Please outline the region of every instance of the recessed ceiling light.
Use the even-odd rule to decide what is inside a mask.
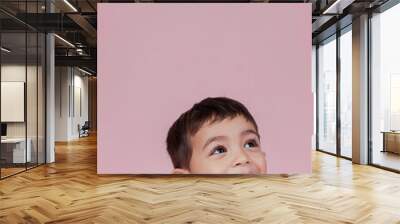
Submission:
[[[324,10],[322,14],[342,14],[344,9],[354,2],[356,0],[336,0],[325,10]]]
[[[12,51],[4,47],[1,47],[1,51],[3,51],[7,53],[10,53]]]
[[[92,76],[93,74],[89,72],[78,67],[78,71],[79,70],[84,73],[88,75]]]
[[[68,45],[74,48],[75,48],[75,45],[74,45],[70,42],[60,36],[56,34],[53,35]]]
[[[64,0],[64,4],[65,2],[73,11],[78,12],[78,10],[69,2],[67,1],[69,0]]]

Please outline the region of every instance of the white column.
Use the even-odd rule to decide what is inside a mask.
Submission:
[[[50,33],[46,35],[46,97],[46,163],[50,163],[55,162],[55,146],[54,142],[55,126],[55,45],[54,34]],[[54,7],[50,1],[46,1],[47,12],[54,12]]]
[[[54,50],[55,46],[54,41],[54,34],[47,34],[46,39],[47,50],[46,54],[47,66],[47,72],[46,83],[47,87],[46,98],[47,102],[46,115],[47,115],[46,119],[47,123],[46,128],[46,141],[47,145],[46,152],[46,163],[51,163],[55,161],[55,147],[54,143],[55,125],[55,69],[54,71],[55,65],[55,57]]]

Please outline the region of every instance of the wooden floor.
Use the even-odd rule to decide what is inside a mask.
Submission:
[[[1,176],[2,178],[5,177],[21,172],[26,170],[26,168],[24,167],[22,168],[1,168]]]
[[[400,175],[368,166],[352,165],[350,161],[317,152],[313,154],[313,174],[307,175],[251,177],[238,176],[234,177],[206,177],[202,176],[188,177],[147,176],[97,176],[96,171],[96,142],[94,136],[67,144],[58,144],[56,148],[56,163],[39,167],[0,181],[0,223],[173,223],[344,223],[400,223]]]
[[[387,167],[398,170],[400,170],[400,154],[397,154],[389,152],[382,152],[378,150],[375,150],[373,156],[373,160],[374,164],[377,164],[382,166]]]

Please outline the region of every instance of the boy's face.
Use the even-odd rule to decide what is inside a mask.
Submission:
[[[217,121],[212,124],[206,122],[195,135],[191,137],[192,155],[190,162],[190,170],[180,170],[184,173],[221,174],[261,174],[266,173],[266,164],[265,153],[261,149],[259,136],[253,124],[245,119],[243,116],[237,116],[232,119],[228,118],[221,121]]]

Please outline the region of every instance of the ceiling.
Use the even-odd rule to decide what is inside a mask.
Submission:
[[[20,46],[24,46],[24,40],[18,32],[24,31],[27,28],[32,31],[46,32],[55,32],[60,38],[56,37],[56,65],[67,65],[84,67],[96,73],[97,39],[97,3],[120,3],[155,2],[160,3],[207,2],[244,3],[248,2],[259,3],[312,3],[312,26],[313,44],[318,42],[335,32],[338,27],[342,27],[351,23],[352,17],[366,11],[377,7],[388,0],[273,0],[47,0],[47,8],[46,5],[46,0],[1,0],[0,5],[0,19],[2,32],[15,34],[7,34],[5,38],[10,38],[6,41],[15,47]],[[67,43],[61,39],[67,40],[70,44]]]

